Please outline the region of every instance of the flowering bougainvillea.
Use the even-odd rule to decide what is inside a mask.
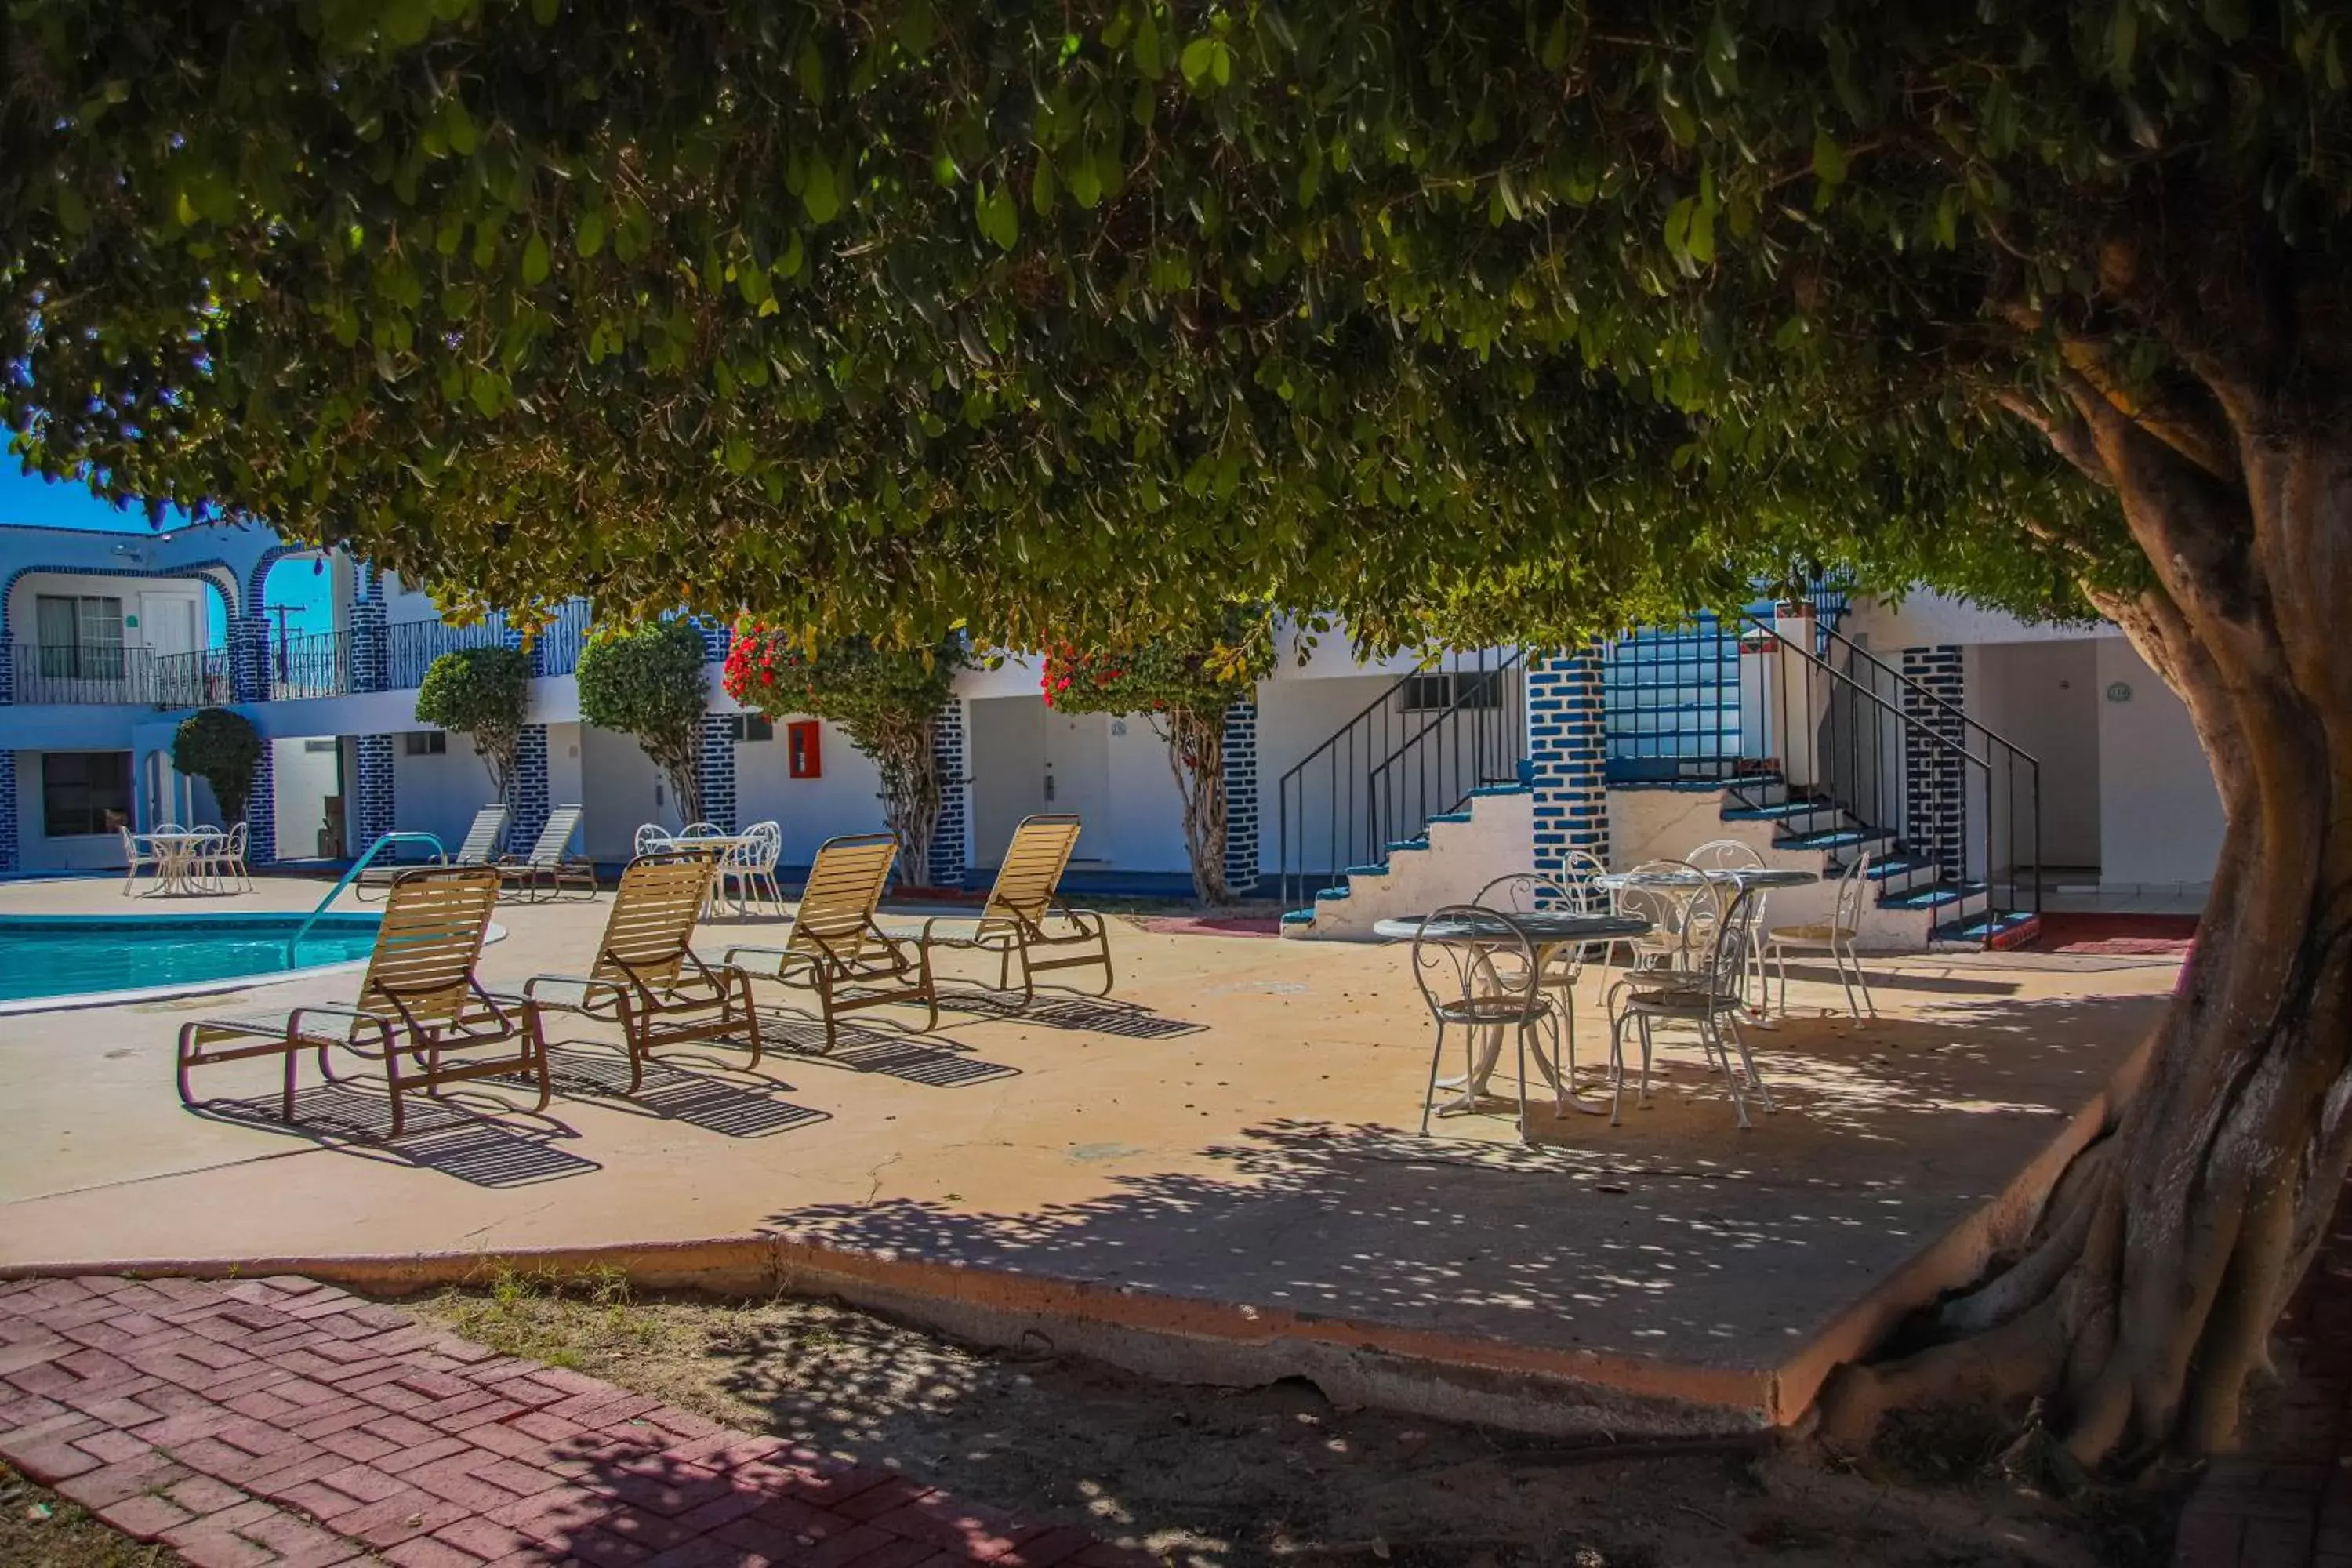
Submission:
[[[1040,679],[1045,705],[1064,713],[1144,714],[1165,741],[1182,803],[1186,842],[1197,895],[1206,903],[1225,904],[1235,895],[1225,875],[1226,800],[1223,774],[1223,731],[1226,710],[1255,696],[1255,684],[1273,666],[1271,623],[1262,612],[1236,611],[1191,640],[1163,639],[1119,649],[1091,648],[1065,641],[1046,648]]]
[[[838,726],[880,772],[884,823],[901,844],[897,873],[902,885],[917,885],[927,879],[929,845],[940,815],[943,788],[935,760],[933,740],[938,714],[951,695],[954,675],[968,657],[961,642],[892,650],[864,638],[823,645],[814,650],[802,636],[747,616],[739,622],[722,669],[722,688],[740,703],[772,719],[798,715],[825,720]]]

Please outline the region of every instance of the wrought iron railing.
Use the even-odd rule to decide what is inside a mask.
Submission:
[[[262,643],[261,696],[269,700],[296,700],[329,698],[354,691],[354,633],[349,628],[336,630],[271,637]]]
[[[231,657],[226,648],[163,655],[142,647],[115,644],[69,645],[19,643],[8,649],[8,700],[15,704],[131,705],[177,708],[225,705],[235,699]]]
[[[1918,679],[1814,620],[1778,623],[1750,616],[1737,647],[1740,760],[1735,773],[1782,780],[1784,826],[1837,855],[1871,841],[1881,852],[1932,864],[1944,892],[1966,913],[1979,901],[1994,912],[2038,912],[2042,897],[2041,782],[2039,760]]]
[[[550,621],[539,630],[534,645],[538,651],[540,672],[550,677],[575,673],[579,658],[592,623],[592,605],[585,599],[574,599],[562,604]]]
[[[446,653],[471,647],[519,644],[520,639],[509,631],[504,616],[494,615],[469,625],[461,626],[437,621],[398,622],[384,627],[386,689],[410,689],[420,686],[433,663]]]
[[[1393,846],[1418,838],[1432,817],[1459,808],[1477,788],[1517,783],[1528,752],[1524,672],[1518,649],[1452,654],[1439,666],[1403,676],[1281,777],[1277,786],[1277,829],[1280,846],[1280,894],[1286,909],[1294,909],[1350,869],[1387,865]]]

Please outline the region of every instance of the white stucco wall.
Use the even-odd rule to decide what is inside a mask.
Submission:
[[[625,861],[633,853],[635,828],[649,821],[672,830],[685,826],[665,782],[632,736],[581,725],[583,845],[585,855],[600,861]]]
[[[2192,887],[2210,882],[2224,829],[2219,798],[2187,709],[2124,638],[2114,636],[2097,643],[2098,732],[2101,789],[2101,884],[2126,887]],[[2108,701],[2107,689],[2119,682],[2131,688],[2129,702]]]
[[[736,824],[740,829],[766,819],[778,822],[782,835],[781,866],[803,868],[813,861],[817,847],[830,837],[883,831],[878,771],[873,762],[853,746],[846,733],[828,723],[822,726],[819,738],[820,777],[791,778],[786,725],[793,719],[776,719],[772,741],[736,742]]]
[[[308,859],[318,855],[318,835],[325,821],[324,799],[338,791],[339,760],[336,749],[310,752],[303,739],[271,741],[275,840],[279,859]]]
[[[1261,869],[1267,875],[1282,870],[1282,815],[1279,786],[1282,777],[1395,683],[1394,674],[1376,673],[1346,677],[1278,679],[1261,683],[1257,695]],[[1310,769],[1298,783],[1305,809],[1295,796],[1290,813],[1301,869],[1319,875],[1337,870],[1328,849],[1329,771]],[[1351,771],[1341,758],[1341,787],[1361,787],[1362,757]]]
[[[2104,851],[2101,830],[2100,650],[2110,638],[1979,645],[1965,649],[1964,674],[1968,710],[1971,716],[2037,760],[2040,788],[2041,864],[2048,867],[2097,867]],[[2033,834],[2026,823],[2013,840],[1997,822],[1996,838],[2015,845],[2020,856],[2031,856]],[[2017,811],[2022,816],[2031,811],[2030,771],[2016,778]],[[2005,763],[1996,782],[1996,810],[2005,816],[2009,784]]]
[[[29,871],[122,867],[124,861],[119,835],[111,834],[52,838],[45,836],[42,793],[42,752],[18,751],[16,757],[19,841],[18,868]],[[139,784],[134,774],[134,797]]]
[[[2001,611],[1983,608],[1938,593],[1921,591],[1907,595],[1899,605],[1874,597],[1855,600],[1838,629],[1842,634],[1883,655],[1888,650],[1910,647],[2045,641],[2090,638],[2113,629],[2097,626],[2028,623]]]
[[[397,830],[434,833],[453,854],[462,842],[478,811],[494,799],[489,775],[467,735],[448,733],[446,754],[408,756],[402,735],[394,733],[394,824]]]

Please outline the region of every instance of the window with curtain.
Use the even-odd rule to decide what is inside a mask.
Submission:
[[[42,795],[45,836],[54,837],[110,834],[129,824],[131,797],[131,753],[127,752],[45,752],[42,756]]]
[[[121,598],[99,595],[37,595],[36,607],[40,667],[43,675],[64,678],[120,679],[123,673],[123,611]]]

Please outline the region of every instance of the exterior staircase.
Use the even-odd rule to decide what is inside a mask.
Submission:
[[[1454,809],[1433,815],[1420,834],[1386,844],[1382,859],[1347,868],[1337,881],[1316,891],[1311,907],[1289,910],[1282,916],[1281,931],[1285,937],[1369,940],[1378,920],[1470,900],[1494,878],[1526,869],[1534,832],[1533,793],[1524,783],[1475,787]]]

